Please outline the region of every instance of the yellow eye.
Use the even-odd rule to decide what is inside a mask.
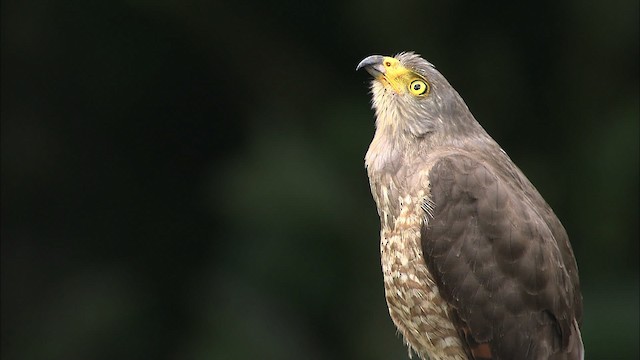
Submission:
[[[409,89],[411,93],[418,96],[427,94],[429,87],[427,83],[425,81],[421,80],[415,80],[410,83],[409,88]]]

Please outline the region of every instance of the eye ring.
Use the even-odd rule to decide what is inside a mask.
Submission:
[[[416,79],[411,82],[409,86],[409,91],[414,95],[418,96],[422,96],[427,94],[429,90],[429,86],[428,83],[422,80],[418,79]]]

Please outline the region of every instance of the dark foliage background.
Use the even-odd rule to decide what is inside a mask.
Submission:
[[[1,359],[406,359],[406,351],[389,318],[384,300],[378,250],[378,220],[363,166],[363,157],[374,130],[366,74],[353,71],[359,60],[370,54],[416,50],[436,65],[464,97],[475,115],[526,173],[556,211],[570,234],[580,267],[585,301],[584,339],[589,359],[638,359],[638,182],[639,178],[638,1],[386,1],[157,1],[3,0],[1,11],[1,177],[1,308]]]

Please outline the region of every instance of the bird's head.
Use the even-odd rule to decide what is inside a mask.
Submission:
[[[411,52],[405,52],[392,57],[388,56],[374,55],[365,58],[358,65],[356,70],[364,69],[375,78],[371,83],[372,101],[376,114],[376,125],[378,130],[393,134],[421,138],[428,134],[437,132],[451,134],[456,133],[448,130],[464,130],[465,126],[475,122],[464,102],[443,76],[437,71],[433,65],[416,54]]]

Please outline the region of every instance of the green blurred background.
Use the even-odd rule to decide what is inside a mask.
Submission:
[[[407,352],[388,315],[383,294],[378,237],[379,225],[362,160],[374,130],[366,74],[353,71],[364,56],[414,50],[435,64],[463,96],[476,117],[524,171],[555,210],[569,232],[580,268],[585,307],[583,334],[588,359],[638,359],[638,184],[639,180],[638,1],[383,1],[155,1],[5,0],[1,9],[1,201],[1,359],[407,359]]]

